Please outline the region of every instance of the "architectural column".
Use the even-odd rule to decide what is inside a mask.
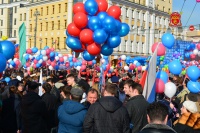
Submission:
[[[145,16],[146,20],[145,25],[145,43],[143,48],[143,50],[144,48],[143,53],[148,54],[149,53],[149,49],[150,43],[149,45],[150,41],[149,43],[150,34],[149,23],[149,11],[146,11]]]
[[[73,7],[73,0],[68,0],[67,9],[67,25],[69,25],[72,21],[72,19],[73,15],[72,17],[73,11],[72,13]]]

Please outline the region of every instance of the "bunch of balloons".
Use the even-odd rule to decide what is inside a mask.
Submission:
[[[190,80],[187,84],[187,88],[188,88],[190,92],[195,93],[199,93],[200,91],[200,83],[197,81],[200,76],[200,69],[196,66],[191,66],[189,67],[188,67],[186,71],[188,76]]]
[[[9,59],[7,62],[7,66],[12,69],[12,68],[17,69],[19,69],[21,66],[21,61],[19,59],[15,58],[12,60],[13,59]]]
[[[188,45],[187,44],[185,55],[186,58],[191,59],[195,59],[197,56],[200,57],[200,43],[196,44],[192,43]]]
[[[4,71],[6,68],[7,64],[7,60],[11,59],[11,57],[12,59],[15,53],[15,48],[14,44],[10,41],[4,40],[5,41],[0,41],[0,73]]]
[[[73,22],[68,25],[67,30],[67,36],[66,43],[69,48],[76,52],[82,52],[82,56],[86,61],[90,61],[94,59],[96,55],[102,54],[103,55],[108,56],[112,54],[113,52],[113,48],[115,48],[119,46],[121,42],[121,37],[122,37],[126,36],[129,32],[130,30],[129,25],[125,23],[121,23],[120,17],[121,13],[121,10],[119,6],[114,5],[108,8],[108,5],[107,0],[87,0],[84,4],[80,2],[76,3],[73,7],[73,14],[74,12]]]

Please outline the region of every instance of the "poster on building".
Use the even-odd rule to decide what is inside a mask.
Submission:
[[[181,14],[177,12],[173,12],[170,16],[170,21],[169,25],[173,27],[175,27],[182,26],[181,19]]]

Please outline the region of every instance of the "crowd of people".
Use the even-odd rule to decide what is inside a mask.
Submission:
[[[142,94],[143,92],[143,87],[139,83],[139,77],[131,73],[122,71],[114,72],[110,76],[106,76],[105,81],[105,85],[99,85],[99,70],[89,67],[80,72],[73,69],[66,71],[53,71],[43,70],[43,84],[39,83],[40,71],[35,69],[30,75],[24,70],[17,71],[13,70],[6,70],[2,77],[0,89],[0,133],[200,133],[200,94],[194,94],[189,92],[186,86],[188,80],[183,77],[173,75],[169,80],[177,85],[177,94],[171,99],[163,94],[157,94],[154,102],[149,104]],[[2,80],[6,77],[10,77],[12,79],[8,82]],[[38,95],[39,89],[40,87],[42,91],[42,96]]]

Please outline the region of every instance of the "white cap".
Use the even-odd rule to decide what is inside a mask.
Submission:
[[[197,107],[195,102],[191,101],[185,101],[184,103],[183,101],[183,106],[189,111],[192,113],[194,113],[198,112]]]

